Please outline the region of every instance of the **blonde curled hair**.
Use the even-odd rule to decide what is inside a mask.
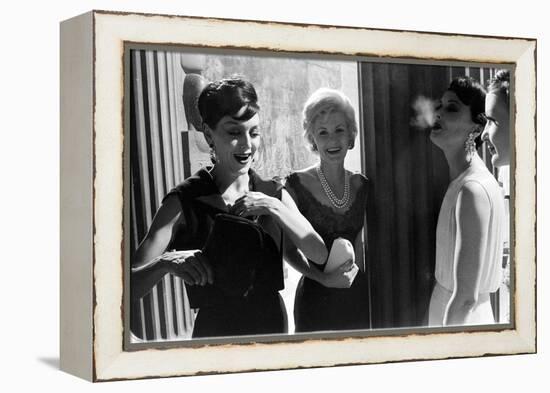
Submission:
[[[319,88],[309,97],[304,106],[302,114],[303,122],[304,137],[313,152],[318,150],[314,142],[313,135],[313,125],[318,116],[325,113],[335,112],[339,112],[343,114],[346,120],[347,129],[350,133],[351,141],[350,150],[354,147],[355,140],[358,130],[354,109],[349,98],[339,90],[327,88]]]

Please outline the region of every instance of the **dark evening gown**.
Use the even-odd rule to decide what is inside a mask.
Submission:
[[[369,329],[369,306],[367,277],[364,272],[359,271],[351,287],[347,288],[328,288],[317,282],[306,277],[302,276],[297,287],[294,310],[296,332]],[[338,214],[330,207],[319,202],[301,182],[298,174],[294,173],[287,177],[287,185],[295,191],[297,207],[325,242],[329,251],[334,240],[339,237],[347,239],[355,246],[355,239],[363,227],[367,193],[367,178],[362,175],[362,184],[350,206],[344,214]],[[310,262],[313,267],[325,268]]]
[[[204,337],[248,335],[287,333],[287,317],[283,301],[278,291],[284,287],[282,268],[282,254],[276,245],[268,249],[275,254],[262,259],[269,260],[270,264],[262,264],[262,268],[257,273],[255,289],[246,299],[240,297],[234,298],[227,296],[207,307],[200,307],[196,317],[193,332],[193,338]],[[180,201],[184,218],[182,227],[176,227],[168,249],[182,250],[191,249],[202,249],[212,229],[215,216],[220,213],[228,213],[228,209],[221,196],[208,169],[201,169],[193,176],[187,179],[166,195],[176,195]],[[281,199],[282,186],[279,182],[263,180],[251,170],[249,174],[250,178],[249,190],[259,191]],[[269,216],[260,216],[259,222],[269,225],[276,225]]]

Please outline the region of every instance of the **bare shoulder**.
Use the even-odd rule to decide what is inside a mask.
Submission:
[[[488,200],[488,195],[486,190],[484,186],[480,183],[476,181],[466,181],[460,191],[463,198],[472,199],[484,199]]]
[[[317,166],[315,165],[308,167],[298,170],[294,171],[295,174],[301,177],[312,177],[316,176],[316,170]]]
[[[458,209],[467,212],[472,210],[479,211],[483,212],[483,211],[487,212],[490,205],[490,200],[487,192],[485,188],[479,182],[475,181],[467,181],[462,187],[459,193],[458,202]]]

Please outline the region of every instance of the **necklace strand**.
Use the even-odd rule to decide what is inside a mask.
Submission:
[[[330,187],[322,170],[320,164],[316,169],[321,184],[326,195],[333,206],[340,209],[347,207],[350,200],[350,191],[349,176],[347,172],[345,172],[344,181],[344,192],[341,198],[337,198],[335,194]]]

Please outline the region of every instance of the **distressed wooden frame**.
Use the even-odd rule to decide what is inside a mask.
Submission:
[[[536,128],[536,40],[380,30],[361,28],[304,25],[160,15],[129,14],[93,11],[61,23],[61,283],[60,348],[62,369],[86,379],[94,381],[309,367],[536,352]],[[472,331],[461,330],[437,331],[426,329],[418,335],[397,330],[365,337],[316,338],[303,341],[263,342],[247,345],[237,343],[124,351],[124,320],[122,310],[124,287],[123,207],[124,107],[123,60],[124,44],[133,42],[163,45],[250,49],[304,53],[315,53],[438,61],[457,61],[508,64],[515,68],[515,122],[513,168],[511,186],[514,202],[512,235],[515,285],[513,323],[509,329]]]

